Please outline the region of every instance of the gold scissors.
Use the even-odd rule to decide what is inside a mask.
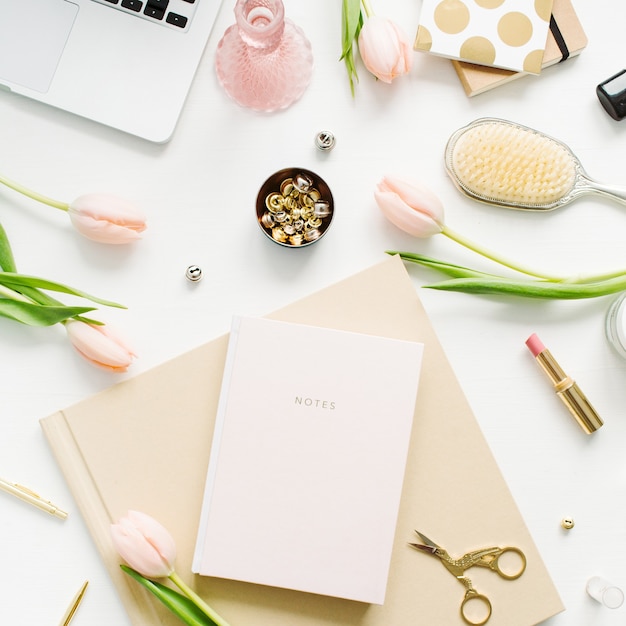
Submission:
[[[492,610],[491,604],[488,598],[475,590],[471,581],[465,574],[466,569],[476,566],[488,568],[495,572],[502,578],[508,580],[515,580],[522,575],[526,567],[526,557],[520,549],[515,547],[492,547],[469,552],[458,559],[453,559],[447,551],[416,530],[417,534],[423,543],[409,543],[411,547],[439,558],[441,562],[466,588],[466,593],[460,607],[460,612],[464,621],[473,626],[480,626],[486,623],[491,616]],[[500,565],[500,558],[504,555],[512,556],[514,564],[509,566]]]

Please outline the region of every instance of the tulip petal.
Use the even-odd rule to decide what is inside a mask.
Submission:
[[[138,231],[103,220],[96,220],[90,217],[77,214],[70,213],[70,218],[74,226],[81,234],[89,239],[102,243],[113,244],[123,244],[132,242],[141,238]]]
[[[152,517],[144,513],[137,511],[129,510],[126,516],[144,536],[149,543],[159,552],[164,559],[174,562],[176,554],[176,547],[172,536],[165,527]]]
[[[68,336],[75,349],[86,359],[96,365],[112,371],[121,372],[125,371],[131,364],[136,355],[119,339],[113,337],[113,333],[104,325],[100,326],[69,319],[65,325]]]
[[[373,15],[365,23],[360,31],[358,39],[359,51],[364,64],[368,70],[383,82],[390,83],[396,78],[410,71],[413,59],[411,47],[407,37],[397,25],[387,18],[381,16]]]
[[[165,528],[150,516],[134,511],[129,511],[126,517],[121,518],[118,523],[111,525],[111,536],[114,547],[125,561],[134,569],[144,576],[151,578],[159,578],[169,576],[174,570],[174,563],[176,556],[176,548],[173,538]]]
[[[100,193],[98,194],[88,194],[78,197],[70,205],[68,211],[73,226],[82,234],[90,239],[103,243],[114,244],[129,243],[139,238],[139,234],[146,229],[146,219],[142,212],[134,205],[122,198],[110,194]]]
[[[407,205],[416,211],[426,214],[443,227],[444,221],[444,208],[440,199],[431,191],[426,186],[410,183],[400,178],[393,176],[385,176],[379,184],[379,189],[396,193]]]
[[[168,576],[172,571],[168,563],[164,562],[159,553],[155,551],[143,535],[126,520],[121,520],[118,524],[111,526],[111,536],[115,548],[123,559],[134,569],[146,576],[152,578],[159,578]]]
[[[145,228],[145,217],[138,207],[127,200],[113,194],[103,193],[94,193],[80,196],[71,203],[72,210],[91,216],[95,219],[104,219],[131,226]]]
[[[387,219],[396,226],[407,233],[415,237],[426,238],[441,233],[442,229],[440,225],[427,215],[414,210],[410,207],[396,194],[392,192],[387,192],[375,191],[374,194],[379,207]]]

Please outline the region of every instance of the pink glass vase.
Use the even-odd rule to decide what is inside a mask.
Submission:
[[[232,99],[241,105],[253,109],[267,112],[286,108],[300,97],[309,83],[313,66],[311,45],[301,29],[284,17],[284,7],[281,0],[237,0],[234,10],[237,22],[227,29],[218,45],[216,53],[216,69],[219,82]]]

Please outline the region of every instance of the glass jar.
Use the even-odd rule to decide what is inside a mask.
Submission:
[[[310,82],[313,64],[311,45],[302,30],[285,17],[282,0],[237,0],[234,10],[236,23],[227,29],[218,45],[216,53],[216,69],[219,82],[225,90],[238,104],[257,110],[269,112],[287,107],[300,97]]]
[[[626,292],[617,298],[612,304],[607,312],[605,325],[606,335],[610,343],[620,356],[626,359]]]

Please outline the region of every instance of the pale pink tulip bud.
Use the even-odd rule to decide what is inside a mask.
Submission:
[[[88,238],[98,242],[112,244],[122,244],[131,242],[140,238],[139,234],[146,229],[146,219],[142,212],[134,205],[122,198],[109,194],[99,193],[80,196],[69,205],[68,212],[74,227],[82,234]]]
[[[71,343],[82,356],[93,364],[115,372],[124,372],[131,364],[136,355],[125,343],[123,339],[116,335],[109,326],[90,324],[77,320],[68,319],[64,324]]]
[[[174,572],[174,565],[176,557],[176,548],[174,540],[170,533],[157,521],[147,514],[131,510],[115,524],[112,524],[110,529],[113,545],[119,554],[131,568],[147,578],[158,578],[167,577]]]
[[[412,236],[426,238],[442,232],[444,228],[444,210],[443,205],[438,197],[425,187],[412,184],[395,177],[386,176],[382,179],[374,193],[378,205],[386,217],[395,225]]]
[[[365,66],[371,73],[384,82],[389,83],[397,77],[408,73],[412,67],[413,55],[411,43],[403,31],[392,20],[381,16],[373,15],[366,20],[361,29],[358,39],[359,52]]]

